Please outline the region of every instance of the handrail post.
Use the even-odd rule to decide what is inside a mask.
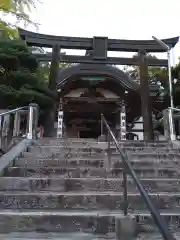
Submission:
[[[110,143],[111,137],[109,131],[108,132],[108,137],[107,135],[108,139],[107,138],[108,142],[108,158],[109,166],[111,166],[111,156]]]
[[[38,105],[33,103],[29,105],[29,109],[28,122],[28,128],[27,139],[31,139],[30,140],[38,138],[37,137],[37,132],[38,116]]]
[[[14,126],[13,133],[13,137],[15,137],[19,136],[20,128],[20,115],[18,111],[15,113],[14,120]]]
[[[127,216],[128,214],[128,201],[127,186],[127,173],[126,175],[125,165],[123,168],[123,194],[124,208],[124,215]]]
[[[101,114],[101,136],[103,136],[103,114]]]
[[[163,116],[164,128],[164,133],[166,140],[171,140],[170,128],[169,115],[169,110],[170,112],[169,107],[167,110],[166,108],[163,112]]]

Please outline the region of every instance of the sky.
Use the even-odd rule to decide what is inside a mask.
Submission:
[[[152,39],[152,35],[153,35],[161,39],[179,36],[180,35],[179,26],[179,18],[180,0],[149,0],[93,0],[89,1],[85,0],[40,0],[43,3],[37,4],[37,9],[32,11],[31,18],[39,24],[38,30],[31,26],[28,27],[29,30],[36,31],[40,33],[64,36],[84,37],[105,36],[109,38],[124,39]],[[173,66],[177,62],[180,55],[180,44],[179,42],[172,52],[171,57],[171,62]],[[120,56],[129,57],[133,55],[133,53],[124,53],[109,53],[109,56]],[[66,54],[74,54],[78,53],[82,55],[85,52],[71,50],[67,50]],[[157,57],[161,58],[165,58],[167,54],[157,54]]]

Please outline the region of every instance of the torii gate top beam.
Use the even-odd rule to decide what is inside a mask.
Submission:
[[[23,29],[19,29],[19,33],[22,39],[26,41],[29,46],[33,46],[51,48],[55,45],[57,44],[61,46],[61,48],[70,49],[76,49],[91,50],[95,48],[99,48],[103,43],[103,48],[105,47],[107,51],[118,51],[135,52],[140,50],[142,49],[147,51],[145,52],[164,52],[166,51],[153,40],[139,40],[109,39],[106,37],[83,38],[77,37],[71,37],[57,36],[41,34],[24,30]],[[176,37],[172,38],[162,40],[166,43],[166,44],[172,48],[176,45],[179,39],[179,37]],[[97,45],[99,46],[94,46]]]

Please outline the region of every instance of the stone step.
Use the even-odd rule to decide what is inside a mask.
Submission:
[[[22,233],[24,232],[12,232],[14,233],[0,234],[0,239],[5,240],[39,240],[37,239],[44,240],[50,239],[53,240],[100,240],[116,240],[115,235],[114,233],[105,234],[87,233],[80,233],[76,232],[72,233],[56,233],[52,232],[46,233],[28,232]],[[140,240],[163,240],[163,238],[161,234],[157,232],[155,233],[141,233],[139,234],[137,239]],[[175,232],[174,235],[175,239],[180,239],[180,232],[178,231],[179,232]]]
[[[80,144],[76,145],[52,145],[50,146],[54,151],[59,149],[60,150],[64,148],[72,150],[77,148],[82,150],[82,151],[94,149],[94,150],[103,148],[103,149],[107,147],[101,147],[102,145],[96,143],[96,144],[91,145],[87,144],[86,146],[86,144],[78,145]],[[30,150],[37,149],[45,149],[43,150],[49,149],[49,146],[47,145],[30,145],[32,146],[28,146],[29,151]],[[112,147],[112,149],[114,148],[116,147]],[[103,145],[103,146],[107,146],[105,145]]]
[[[49,145],[49,146],[54,145],[58,145],[58,146],[66,144],[67,146],[67,144],[72,145],[85,145],[92,144],[96,144],[100,143],[96,140],[87,139],[81,140],[68,138],[64,139],[50,139],[52,138],[48,139],[44,138],[45,139],[39,139],[35,141],[34,140],[34,145],[38,146]]]
[[[84,139],[68,138],[64,139],[50,138],[42,138],[44,139],[40,139],[36,140],[34,144],[40,144],[38,145],[49,144],[47,145],[56,144],[61,144],[65,142],[67,142],[71,144],[78,144],[99,143],[97,140],[93,139]],[[172,144],[167,141],[142,141],[126,140],[124,141],[119,141],[117,142],[121,145],[128,146],[171,146]],[[115,142],[111,141],[111,145],[114,145],[114,143]]]
[[[120,211],[81,211],[80,210],[76,211],[45,211],[41,212],[38,210],[25,211],[25,210],[16,211],[14,210],[1,210],[0,215],[0,233],[19,232],[29,232],[35,231],[41,233],[57,232],[67,233],[78,232],[83,233],[87,233],[106,234],[110,232],[115,232],[115,218],[123,218],[123,213]],[[141,212],[136,211],[131,215],[137,218],[138,217],[139,224],[147,231],[155,231],[157,229],[151,216],[147,211]],[[180,222],[180,213],[168,211],[160,213],[167,221],[169,228],[173,228],[173,230],[178,230]]]
[[[43,148],[50,147],[57,147],[62,148],[60,147],[78,148],[87,148],[94,147],[105,149],[109,148],[109,144],[107,142],[99,143],[101,142],[93,143],[68,143],[62,142],[64,143],[55,144],[57,143],[47,144],[33,144],[32,147],[45,147]],[[143,150],[147,148],[147,149],[151,149],[155,151],[156,150],[161,149],[159,150],[168,149],[168,150],[173,149],[177,150],[180,148],[169,145],[146,145],[140,145],[134,146],[130,144],[121,145],[123,144],[119,145],[121,149],[125,149],[130,150],[134,149]],[[110,144],[110,148],[112,149],[116,149],[116,145],[112,144]]]
[[[180,161],[180,153],[172,152],[174,151],[167,152],[163,153],[165,152],[155,152],[151,151],[153,152],[132,152],[128,154],[130,158],[137,159],[141,159],[141,158],[145,159],[152,158],[167,159],[171,160],[169,159],[179,159]],[[119,152],[115,151],[113,153],[112,151],[112,156],[117,156],[115,155],[119,156]]]
[[[41,233],[29,231],[31,232],[14,232],[10,233],[0,234],[0,239],[5,240],[45,240],[49,239],[54,240],[93,240],[99,240],[99,239],[103,240],[107,240],[112,239],[110,240],[115,240],[115,233],[104,234],[89,233],[85,233],[81,232],[81,233],[76,232],[70,233],[64,233],[50,232],[46,233],[40,232]]]
[[[164,168],[162,167],[173,169],[171,168],[176,168],[178,172],[179,170],[180,172],[180,163],[179,159],[173,158],[175,159],[154,159],[156,158],[148,159],[143,159],[139,158],[141,159],[135,159],[129,160],[129,162],[131,165],[131,167],[137,167],[135,168],[144,167],[150,167],[150,165],[153,169]],[[121,160],[115,160],[112,158],[111,157],[109,161],[114,168],[119,168],[123,167],[123,164]]]
[[[67,147],[61,146],[50,146],[52,147],[46,146],[29,146],[28,149],[29,152],[38,152],[36,153],[43,152],[49,152],[47,151],[54,152],[61,152],[67,150],[65,151],[72,152],[70,151],[75,152],[77,151],[82,152],[98,152],[96,153],[102,152],[104,148],[97,147],[99,146],[97,144],[93,146],[65,146]]]
[[[124,187],[123,186],[123,179],[107,178],[67,178],[61,177],[55,178],[51,178],[43,177],[45,178],[32,177],[26,178],[28,177],[0,177],[0,191],[26,191],[33,192],[42,191],[71,192],[94,191],[112,191],[123,192]],[[145,189],[150,193],[157,192],[178,192],[180,185],[180,179],[174,178],[141,178],[140,180]],[[138,192],[138,190],[131,178],[127,178],[128,192]]]
[[[175,153],[179,154],[180,153],[180,149],[179,148],[157,147],[158,148],[154,147],[133,147],[135,148],[131,147],[123,147],[122,150],[126,152],[137,153],[135,152],[139,153],[140,152],[145,153],[149,153],[147,154],[152,153]],[[110,150],[112,152],[118,152],[115,146],[113,147],[111,147]]]
[[[92,144],[84,145],[86,144],[81,145],[77,144],[69,145],[33,145],[29,146],[29,151],[33,150],[34,149],[41,149],[41,151],[46,151],[46,150],[51,148],[55,150],[55,151],[59,151],[64,148],[64,149],[68,149],[72,151],[76,149],[79,149],[79,152],[82,148],[82,151],[85,151],[85,149],[90,151],[97,151],[98,149],[105,150],[109,149],[108,144],[106,143],[101,144],[99,143],[95,143],[97,144]],[[157,152],[167,152],[171,151],[179,154],[180,150],[179,148],[177,148],[169,146],[159,146],[161,147],[155,146],[140,146],[136,147],[130,146],[121,146],[120,148],[123,150],[133,152],[144,152],[152,152],[150,151]],[[110,148],[112,151],[116,151],[116,149],[117,149],[115,145],[111,145]]]
[[[94,158],[98,158],[106,156],[108,156],[108,152],[105,151],[101,149],[97,149],[97,151],[82,151],[77,149],[69,150],[71,151],[62,148],[61,152],[58,150],[57,152],[52,149],[50,151],[50,148],[45,148],[46,150],[42,151],[39,147],[35,150],[30,152],[25,152],[21,155],[24,157],[35,158],[60,158],[58,159],[77,157],[86,158],[84,157]],[[180,153],[172,152],[167,152],[166,153],[160,152],[148,152],[150,153],[144,152],[133,152],[129,154],[129,158],[136,159],[150,159],[148,160],[157,159],[165,159],[172,160],[176,159],[180,161]],[[115,151],[114,151],[109,154],[110,155],[112,159],[116,159],[120,156],[119,152]]]
[[[34,166],[36,167],[28,167],[30,168],[22,167],[9,167],[4,170],[4,172],[3,176],[16,177],[22,177],[39,176],[44,177],[42,176],[55,177],[59,176],[70,177],[99,177],[122,178],[123,172],[123,168],[104,168],[90,167],[92,168],[83,167],[79,168],[75,167],[70,168],[52,167],[47,167],[43,168]],[[175,167],[168,168],[170,167],[160,167],[156,168],[152,166],[148,166],[150,167],[133,167],[133,169],[138,177],[145,177],[150,178],[159,177],[157,178],[174,177],[179,178],[180,176],[180,171],[178,171]]]
[[[57,158],[61,159],[64,158],[81,157],[81,158],[84,157],[94,158],[101,157],[101,158],[105,156],[105,152],[95,152],[91,151],[87,152],[77,151],[67,151],[63,149],[59,152],[54,152],[50,150],[46,152],[46,151],[39,152],[37,151],[25,152],[21,155],[24,157],[35,158]]]
[[[15,161],[14,162],[14,166],[19,167],[24,167],[29,168],[33,166],[34,167],[106,167],[106,163],[110,165],[114,168],[123,168],[123,163],[121,159],[119,158],[114,158],[116,159],[111,158],[108,162],[108,159],[98,158],[94,158],[94,159],[90,157],[88,158],[72,158],[61,160],[54,158],[55,159],[47,158],[37,158],[33,157],[35,158],[20,158]],[[177,168],[178,171],[180,171],[180,161],[176,158],[172,160],[166,159],[154,159],[149,158],[151,159],[135,159],[129,160],[129,162],[133,168],[134,167],[138,168],[141,167],[152,167],[152,169],[160,168],[164,167],[168,168]]]
[[[50,146],[52,147],[46,146],[29,146],[28,148],[28,152],[41,153],[53,153],[68,152],[77,153],[75,152],[84,153],[96,153],[98,154],[108,150],[109,149],[105,146],[103,147],[102,145],[101,147],[97,144],[93,146],[65,146],[67,147],[61,146]],[[161,148],[155,147],[157,148],[147,147],[123,147],[122,149],[123,151],[132,152],[132,154],[147,154],[161,154],[159,155],[166,154],[180,154],[180,149],[176,148],[171,148],[165,147]],[[110,150],[113,153],[118,153],[118,152],[115,146],[113,147],[111,147]]]
[[[147,155],[145,154],[150,155],[154,155],[154,156],[158,155],[162,156],[163,155],[169,155],[167,154],[171,155],[175,154],[179,155],[180,153],[180,149],[171,149],[165,148],[167,149],[157,148],[156,149],[150,148],[143,148],[145,149],[139,148],[123,148],[122,151],[131,155]],[[110,152],[112,154],[118,154],[119,152],[115,149],[109,149],[111,150],[106,149],[105,152]]]
[[[81,192],[77,193],[71,192],[40,192],[36,193],[24,192],[0,192],[0,209],[36,209],[43,210],[47,209],[68,210],[107,210],[105,211],[114,210],[119,210],[123,211],[124,207],[124,200],[123,193],[111,192]],[[171,193],[161,192],[159,193],[153,193],[149,194],[155,207],[162,210],[171,210],[175,211],[180,212],[180,192],[176,193]],[[128,213],[139,210],[148,210],[145,202],[139,193],[128,193]]]
[[[162,240],[164,239],[160,233],[156,232],[157,233],[141,233],[139,234],[137,239],[140,240]],[[173,230],[173,234],[174,238],[178,240],[179,238],[180,240],[180,232],[178,231],[174,232]]]
[[[128,143],[119,143],[119,144],[122,148],[125,147],[134,147],[132,148],[139,147],[148,147],[157,148],[161,148],[166,147],[170,148],[174,147],[170,144],[164,143],[147,143],[147,145],[144,143],[136,143],[138,142],[134,143],[130,143],[126,142]],[[115,145],[113,142],[109,144],[112,146],[116,146]]]
[[[154,146],[161,147],[168,146],[172,146],[172,144],[170,142],[166,141],[139,141],[129,140],[126,140],[122,141],[118,141],[119,145],[124,146],[129,146],[133,147],[134,145],[134,147],[143,146],[147,147],[148,146]],[[115,145],[113,141],[110,142],[111,145]]]
[[[55,167],[55,166],[62,167],[67,166],[72,167],[79,166],[87,166],[102,167],[104,166],[104,162],[103,158],[101,159],[96,159],[98,158],[92,159],[91,157],[89,158],[80,159],[76,158],[64,160],[53,159],[47,158],[48,159],[42,158],[20,158],[15,161],[15,166],[22,166],[28,168],[33,166],[34,167]]]

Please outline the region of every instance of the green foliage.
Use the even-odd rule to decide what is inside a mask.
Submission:
[[[29,50],[23,41],[15,41],[10,40],[6,41],[0,41],[0,60],[1,66],[8,69],[8,70],[23,69],[21,68],[28,69],[29,71],[33,71],[35,72],[38,66],[38,64],[35,58]]]
[[[0,63],[2,68],[7,71],[14,70],[18,69],[19,64],[18,59],[16,56],[8,55],[4,53],[0,53]]]
[[[172,67],[172,72],[173,78],[178,79],[176,80],[180,81],[180,61],[173,69]]]
[[[18,92],[18,96],[19,104],[22,103],[23,100],[24,104],[24,105],[28,105],[31,101],[31,103],[36,103],[44,109],[49,108],[51,107],[53,103],[53,99],[50,98],[44,94],[34,90],[30,89],[23,88]]]
[[[27,71],[28,72],[16,71],[12,71],[7,75],[6,80],[6,84],[11,86],[16,89],[19,89],[24,86],[23,85],[27,84],[32,86],[36,86],[37,84],[37,80],[36,76]]]
[[[154,120],[153,124],[153,128],[154,130],[160,132],[158,133],[164,134],[164,125],[163,118],[162,118],[158,120]]]
[[[36,60],[33,56],[31,52],[23,42],[11,40],[6,42],[0,41],[0,88],[0,108],[13,108],[21,106],[25,106],[33,102],[37,103],[40,107],[42,109],[46,110],[52,107],[53,104],[56,99],[56,95],[50,91],[44,79],[43,83],[43,74],[40,80],[38,77],[37,69],[38,65]]]
[[[5,11],[11,9],[12,9],[13,5],[12,6],[12,1],[10,0],[1,0],[0,5],[0,10],[4,10]]]
[[[48,84],[49,80],[50,67],[50,63],[46,62],[48,63],[40,63],[38,68],[37,71],[37,78],[38,78],[40,82]]]
[[[32,9],[35,8],[37,2],[39,2],[39,0],[1,0],[0,5],[0,11],[1,15],[0,22],[0,29],[4,31],[3,32],[1,35],[1,38],[6,39],[12,38],[15,39],[18,37],[18,32],[16,28],[18,22],[24,23],[24,25],[30,24],[34,24],[35,23],[31,21],[29,17],[29,15]],[[16,17],[14,18],[18,21],[15,23],[9,22],[4,16],[4,15],[11,16]]]
[[[40,93],[42,93],[51,98],[55,100],[56,100],[57,95],[48,88],[47,85],[43,84],[45,85],[40,85],[36,86],[35,90],[36,88],[36,92],[37,91]]]

